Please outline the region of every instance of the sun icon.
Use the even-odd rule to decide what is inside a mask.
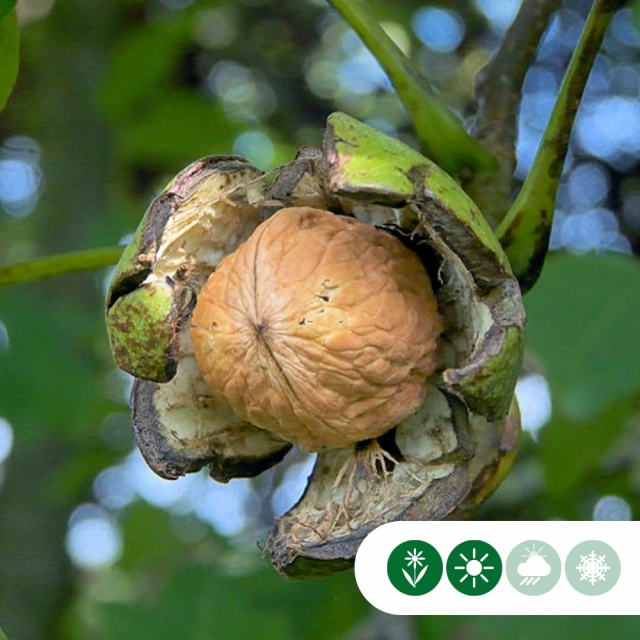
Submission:
[[[502,571],[502,563],[499,555],[492,546],[482,541],[470,540],[457,546],[450,555],[447,564],[447,572],[450,582],[457,590],[469,595],[482,595],[493,589],[500,579]]]
[[[480,559],[476,559],[476,548],[473,546],[471,559],[469,559],[462,553],[458,553],[462,559],[466,564],[462,566],[454,566],[454,570],[462,570],[466,573],[460,578],[460,582],[463,582],[470,577],[472,581],[472,587],[476,589],[476,578],[483,579],[485,583],[489,583],[488,578],[484,576],[484,571],[494,570],[495,566],[482,565],[489,555],[489,553],[485,553]]]

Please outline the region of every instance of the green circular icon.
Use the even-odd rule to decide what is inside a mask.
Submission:
[[[562,564],[559,555],[548,543],[538,540],[529,540],[518,545],[512,550],[506,560],[505,571],[507,577],[512,586],[521,593],[534,596],[541,595],[551,590],[557,583],[562,573]]]
[[[572,587],[579,592],[586,595],[601,595],[609,591],[617,582],[621,572],[621,563],[616,551],[609,545],[601,541],[589,540],[576,545],[569,553],[565,562],[565,574]]]
[[[443,572],[443,562],[437,550],[427,542],[420,540],[409,540],[395,547],[387,560],[387,573],[390,581],[397,590],[407,595],[416,596],[426,594],[435,588],[441,579]]]
[[[454,588],[465,595],[484,595],[493,589],[499,581],[502,573],[502,561],[497,551],[486,542],[478,540],[468,540],[456,546],[448,557],[446,568],[448,578]]]

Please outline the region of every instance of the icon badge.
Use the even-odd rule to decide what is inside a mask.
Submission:
[[[434,589],[441,579],[443,572],[443,561],[436,549],[428,543],[422,540],[409,540],[395,547],[389,556],[387,563],[387,573],[390,581],[397,590],[407,595],[414,596],[424,595]]]
[[[619,557],[616,552],[610,545],[598,540],[589,540],[576,545],[569,553],[565,562],[565,574],[571,586],[579,592],[586,595],[601,595],[609,591],[616,584],[621,572],[621,565]]]
[[[502,573],[502,561],[497,551],[486,542],[478,540],[468,540],[456,546],[448,557],[446,568],[449,580],[456,590],[466,595],[484,595],[493,589],[499,581]]]
[[[506,576],[513,587],[522,594],[535,596],[545,594],[556,585],[562,573],[562,565],[559,555],[548,543],[538,540],[529,540],[519,544],[512,550],[507,558],[505,569]]]

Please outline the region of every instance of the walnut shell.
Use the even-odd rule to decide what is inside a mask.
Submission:
[[[206,383],[216,396],[227,401],[238,416],[312,452],[340,447],[379,436],[420,409],[437,363],[436,346],[442,326],[430,280],[418,257],[393,236],[355,219],[308,207],[284,208],[263,223],[237,251],[225,257],[204,285],[193,314],[191,334],[196,360]]]

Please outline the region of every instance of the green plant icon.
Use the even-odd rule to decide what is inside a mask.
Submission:
[[[427,542],[420,540],[409,540],[395,547],[388,558],[387,567],[387,572],[389,579],[395,588],[406,595],[423,595],[431,591],[439,582],[443,573],[443,562],[437,550]]]
[[[414,589],[418,583],[424,576],[428,568],[428,564],[421,569],[419,574],[416,577],[416,573],[418,565],[422,566],[425,559],[421,557],[423,552],[419,552],[415,549],[404,559],[408,561],[409,565],[413,565],[413,580],[405,568],[402,569],[404,576]]]
[[[486,594],[496,586],[500,579],[502,572],[502,561],[497,551],[488,543],[478,540],[468,540],[456,546],[449,555],[447,562],[447,575],[452,585],[455,589],[464,594],[474,596]]]

